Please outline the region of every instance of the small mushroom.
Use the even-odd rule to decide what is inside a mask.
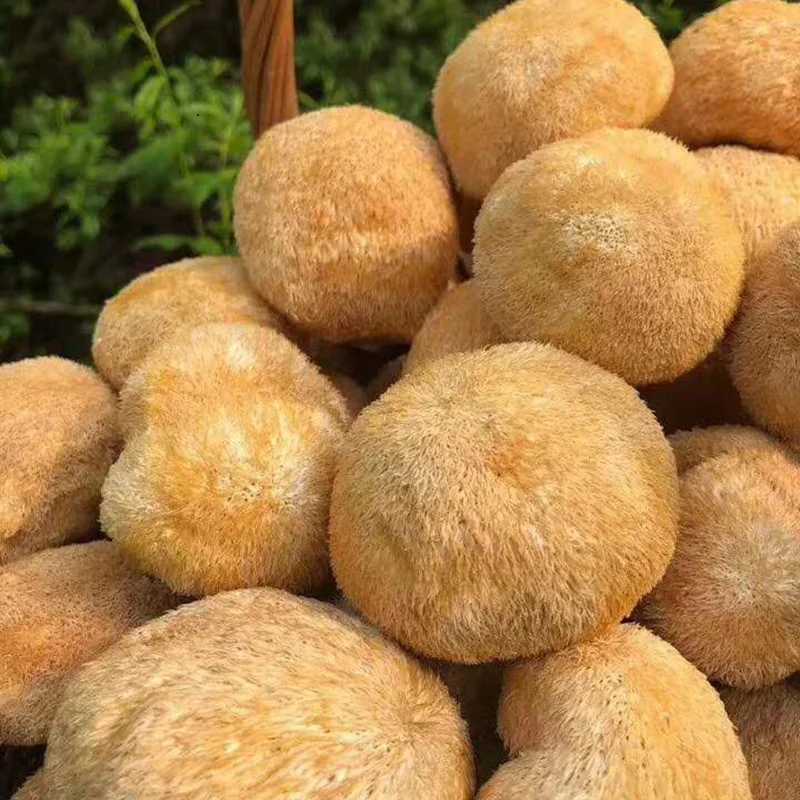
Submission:
[[[338,453],[351,417],[343,397],[298,348],[276,331],[254,325],[221,323],[182,330],[154,351],[128,381],[121,395],[121,414],[127,439],[121,456],[111,469],[103,488],[101,519],[105,531],[140,569],[161,579],[179,593],[196,596],[247,586],[270,585],[298,592],[320,590],[329,580],[327,529],[331,487]]]
[[[675,455],[679,475],[700,464],[724,455],[734,455],[745,457],[753,453],[789,454],[789,450],[781,443],[759,429],[742,425],[723,425],[703,428],[699,427],[684,431],[679,431],[669,436],[669,441]]]
[[[336,342],[408,343],[456,271],[458,252],[458,223],[446,166],[437,143],[414,125],[377,110],[354,106],[319,110],[276,126],[262,135],[247,158],[238,177],[234,198],[236,239],[251,279],[259,293],[301,331]]]
[[[408,373],[428,363],[446,355],[479,349],[503,342],[484,309],[481,298],[474,281],[470,280],[447,291],[427,317],[422,327],[415,337],[404,365],[404,372]]]
[[[116,546],[106,540],[56,548],[32,555],[0,568],[0,745],[36,745],[46,742],[51,723],[65,686],[78,667],[104,650],[130,629],[140,625],[175,605],[178,599],[161,584],[133,570],[125,561]]]
[[[743,750],[748,762],[753,800],[796,800],[800,779],[800,674],[792,679],[750,693],[728,687],[722,687],[720,693],[728,714],[736,728]]]
[[[500,769],[479,795],[479,800],[527,800],[534,797],[559,798],[662,800],[697,798],[750,800],[746,762],[732,725],[716,692],[700,673],[671,646],[639,626],[627,624],[611,628],[595,640],[513,666],[506,673],[500,704],[499,731],[515,759]]]
[[[655,123],[659,129],[693,147],[715,144],[735,143],[800,156],[800,121],[797,113],[800,103],[800,6],[780,0],[736,0],[716,8],[686,28],[669,48],[675,71],[674,90],[662,116]]]
[[[621,0],[520,0],[503,8],[476,28],[450,56],[440,71],[433,95],[435,126],[459,188],[474,203],[483,199],[507,167],[544,145],[610,126],[634,128],[646,125],[661,113],[672,89],[673,69],[668,53],[652,23],[634,6]]]
[[[778,682],[800,668],[800,469],[798,462],[777,448],[772,452],[765,445],[736,447],[726,454],[701,462],[681,475],[681,523],[675,555],[659,585],[641,602],[637,616],[713,680],[744,689],[754,689]]]
[[[129,376],[142,362],[151,350],[182,328],[217,322],[248,322],[279,330],[284,330],[284,324],[277,314],[268,307],[252,288],[240,260],[228,257],[203,257],[187,259],[160,267],[135,279],[106,303],[98,319],[94,334],[92,352],[96,367],[115,389],[120,389]]]
[[[755,421],[777,435],[800,445],[800,371],[797,367],[800,356],[800,221],[785,228],[750,262],[742,305],[730,338],[730,374],[744,406]]]
[[[0,565],[48,547],[88,539],[97,529],[101,485],[119,449],[116,397],[94,371],[82,365],[57,357],[39,357],[0,365]]]

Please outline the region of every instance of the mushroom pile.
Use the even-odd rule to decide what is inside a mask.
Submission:
[[[478,26],[444,63],[432,95],[436,139],[391,114],[358,106],[317,110],[276,126],[261,135],[238,175],[233,204],[239,257],[190,258],[143,274],[107,302],[96,324],[90,368],[52,356],[0,365],[0,747],[46,747],[43,765],[16,794],[17,800],[228,799],[401,800],[797,800],[800,783],[800,6],[778,0],[734,0],[696,21],[667,48],[648,19],[623,0],[517,0]]]

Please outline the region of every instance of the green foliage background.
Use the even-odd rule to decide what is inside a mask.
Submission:
[[[187,255],[232,252],[231,193],[238,167],[252,143],[239,82],[239,29],[235,0],[108,2],[93,0],[0,0],[0,143],[0,359],[50,352],[85,360],[94,319],[102,301],[144,269]],[[296,0],[297,70],[303,108],[359,102],[391,111],[430,130],[430,91],[441,63],[478,21],[504,4],[501,0]],[[686,23],[718,3],[671,0],[639,0],[636,4],[653,19],[666,39],[674,37]]]

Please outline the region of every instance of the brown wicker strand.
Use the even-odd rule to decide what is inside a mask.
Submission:
[[[299,112],[295,74],[293,0],[239,0],[240,21],[242,32],[242,75],[247,113],[256,136],[273,125],[297,116]]]

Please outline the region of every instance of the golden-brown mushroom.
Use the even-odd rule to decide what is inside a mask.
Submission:
[[[360,414],[348,434],[333,486],[330,535],[331,559],[338,584],[359,613],[410,648],[429,657],[467,663],[511,659],[563,647],[621,620],[660,578],[672,554],[677,530],[677,481],[674,458],[658,424],[630,386],[622,380],[574,356],[540,344],[524,343],[447,356],[407,375]]]
[[[748,258],[752,256],[760,246],[768,242],[785,226],[800,219],[800,159],[786,155],[750,149],[744,146],[721,146],[698,149],[695,154],[701,161],[727,199],[742,234]]]
[[[266,300],[302,331],[336,342],[409,342],[456,271],[458,248],[458,223],[445,162],[435,141],[409,123],[377,110],[357,106],[314,111],[264,132],[246,160],[239,175],[234,196],[236,238],[253,284]]]
[[[0,745],[36,745],[46,741],[51,722],[65,686],[78,667],[105,649],[130,629],[142,624],[176,604],[176,598],[160,583],[135,571],[125,562],[116,546],[106,540],[45,550],[0,568]]]
[[[687,798],[750,799],[747,766],[734,730],[715,691],[702,675],[671,646],[637,625],[626,624],[612,628],[595,640],[513,666],[506,672],[499,712],[499,730],[512,755],[522,754],[499,772],[481,796],[481,800],[521,800],[534,797],[651,800],[683,800]]]
[[[249,324],[216,324],[182,330],[153,352],[127,382],[120,401],[127,439],[124,451],[110,471],[103,488],[101,515],[104,530],[141,569],[160,578],[181,594],[199,595],[248,586],[271,585],[299,592],[319,589],[328,581],[327,530],[330,495],[336,461],[350,417],[343,397],[295,346],[275,331]]]
[[[254,291],[240,260],[228,257],[201,257],[187,259],[160,267],[138,277],[107,302],[98,319],[94,334],[92,352],[97,369],[116,389],[120,389],[131,373],[145,358],[150,351],[182,328],[217,322],[248,322],[283,331],[283,322]]]
[[[61,358],[39,357],[0,365],[0,564],[49,547],[89,538],[97,528],[101,486],[119,448],[116,400],[108,386],[89,368]]]
[[[774,433],[796,444],[800,444],[800,308],[800,221],[782,230],[750,263],[740,312],[730,338],[730,374],[744,406],[755,421]]]
[[[466,352],[500,343],[502,339],[484,310],[481,298],[474,281],[470,280],[447,291],[429,314],[413,341],[404,365],[404,371],[408,373],[422,365],[448,354]]]
[[[800,119],[797,113],[800,101],[800,6],[780,0],[736,0],[715,9],[688,27],[669,47],[675,70],[674,90],[663,114],[655,123],[660,129],[693,147],[732,142],[800,156]]]
[[[681,475],[681,520],[676,553],[658,587],[641,602],[638,617],[669,642],[710,678],[742,689],[754,689],[780,681],[800,668],[800,520],[800,464],[779,450],[749,448],[706,460]]]
[[[433,97],[435,127],[459,186],[473,202],[482,200],[506,168],[545,144],[611,126],[634,128],[646,125],[660,114],[669,97],[673,80],[673,68],[666,49],[652,23],[633,6],[620,0],[566,0],[557,4],[547,0],[521,0],[505,7],[476,28],[446,61],[438,77]]]
[[[751,692],[747,692],[722,686],[720,693],[730,719],[736,727],[743,750],[748,762],[751,786],[754,800],[795,800],[800,784],[800,676],[795,676],[794,680],[788,680],[767,688]]]
[[[234,800],[240,798],[312,797],[351,800],[366,798],[429,798],[433,800],[469,800],[473,795],[472,755],[466,731],[453,700],[435,675],[367,626],[328,605],[267,588],[224,593],[189,605],[134,632],[82,670],[67,690],[52,727],[44,769],[47,788],[60,800],[117,800],[121,797]]]
[[[489,317],[507,339],[545,341],[588,359],[637,385],[671,380],[693,368],[716,347],[737,307],[743,276],[744,251],[741,236],[723,197],[697,159],[679,144],[656,132],[607,129],[579,138],[548,145],[507,170],[486,199],[478,217],[474,255],[475,279]]]

